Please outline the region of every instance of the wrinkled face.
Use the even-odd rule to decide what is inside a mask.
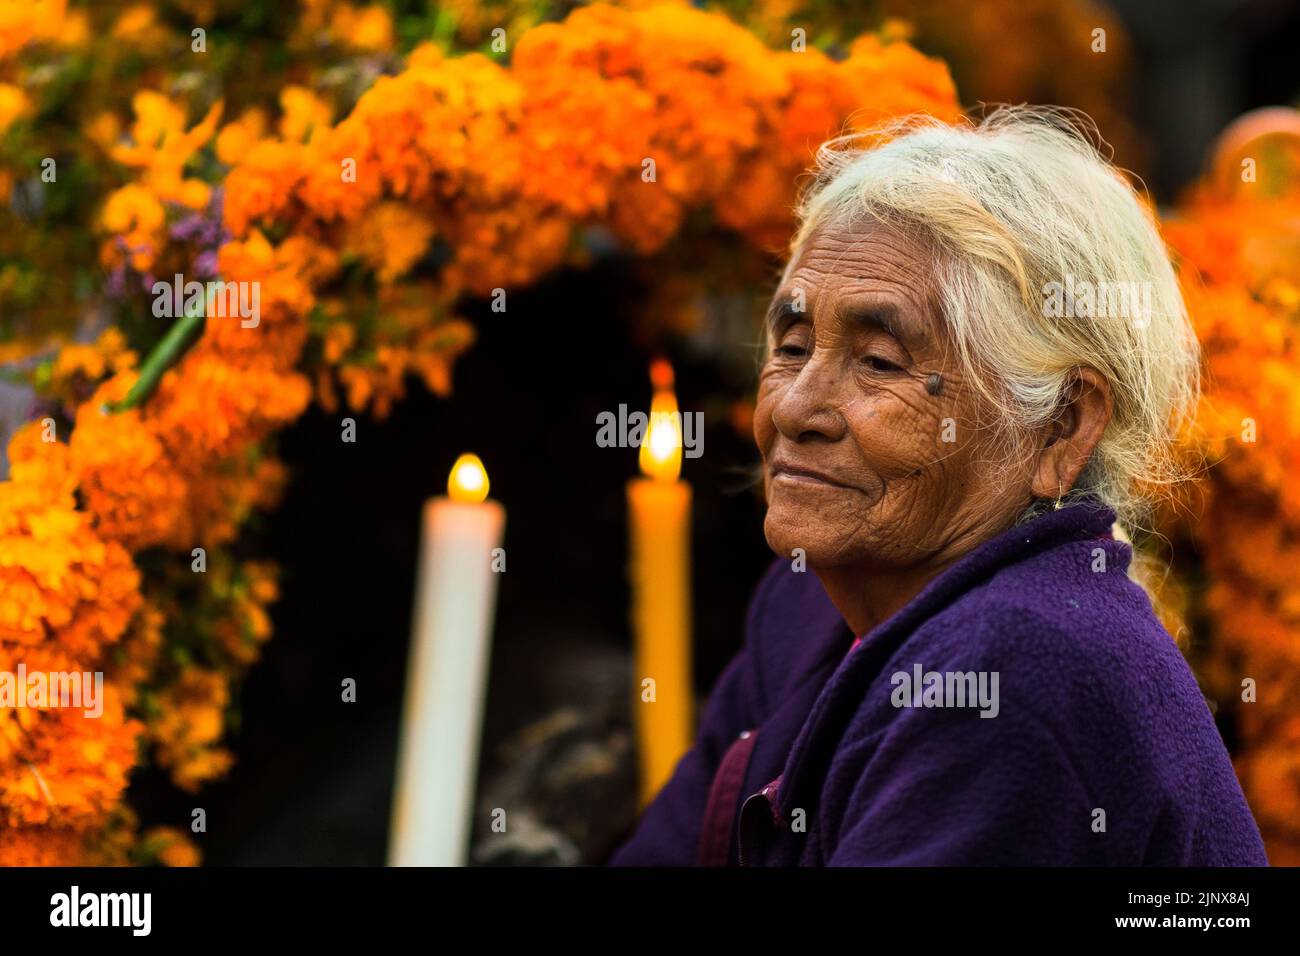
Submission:
[[[854,227],[827,227],[809,238],[775,294],[768,316],[770,356],[762,371],[755,417],[755,436],[763,459],[768,508],[764,529],[770,546],[781,555],[803,547],[811,568],[856,564],[899,568],[944,560],[1006,527],[1029,500],[1028,475],[993,460],[987,421],[961,374],[934,296],[932,254],[920,240],[895,228],[874,224]],[[936,395],[926,385],[934,372],[943,379]]]

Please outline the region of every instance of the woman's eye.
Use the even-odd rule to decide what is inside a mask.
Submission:
[[[873,370],[884,372],[902,371],[902,367],[897,364],[879,356],[869,356],[863,360],[864,364],[868,364]]]
[[[803,357],[806,353],[806,349],[802,346],[797,344],[782,344],[775,349],[777,353],[786,357],[797,358]]]

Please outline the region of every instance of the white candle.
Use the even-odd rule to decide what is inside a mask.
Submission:
[[[476,455],[462,455],[453,468],[448,486],[449,496],[429,499],[424,506],[411,653],[408,668],[389,849],[391,866],[461,866],[466,862],[471,826],[497,579],[493,552],[501,542],[505,519],[502,504],[487,499],[488,477]]]

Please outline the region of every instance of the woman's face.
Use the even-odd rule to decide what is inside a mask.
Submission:
[[[773,298],[768,317],[770,356],[762,371],[755,417],[755,437],[763,459],[768,508],[764,530],[771,548],[787,556],[802,547],[811,568],[858,564],[898,567],[945,561],[1007,526],[1031,498],[1027,464],[1022,475],[1006,461],[992,461],[993,447],[972,393],[963,380],[935,300],[930,250],[909,234],[880,224],[825,229],[809,238]],[[942,378],[936,395],[926,385],[935,372]]]

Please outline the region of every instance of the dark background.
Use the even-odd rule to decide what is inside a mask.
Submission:
[[[456,366],[454,397],[439,401],[416,385],[385,422],[359,418],[356,444],[340,442],[339,414],[311,411],[279,437],[279,451],[295,476],[281,507],[258,524],[242,546],[283,567],[282,598],[273,609],[275,633],[241,693],[242,728],[229,742],[239,761],[229,777],[193,798],[178,792],[156,770],[137,774],[130,798],[147,823],[185,824],[194,805],[207,809],[208,833],[198,837],[208,864],[382,864],[385,856],[422,501],[443,492],[450,464],[462,450],[478,452],[490,472],[493,496],[506,504],[508,569],[501,581],[480,773],[489,806],[532,799],[544,840],[475,858],[475,862],[600,862],[631,824],[634,812],[627,709],[630,680],[625,483],[636,471],[635,451],[595,447],[595,418],[601,410],[647,407],[647,366],[652,350],[673,358],[682,408],[708,407],[705,457],[685,462],[683,477],[694,486],[695,677],[703,696],[739,643],[747,595],[770,556],[761,536],[761,505],[745,474],[757,455],[716,405],[717,395],[742,396],[753,380],[746,336],[708,316],[694,336],[666,338],[651,349],[632,336],[631,305],[647,297],[646,270],[616,256],[511,295],[505,315],[471,303],[480,341]],[[1169,201],[1199,170],[1211,141],[1232,118],[1253,107],[1291,102],[1299,91],[1300,4],[1279,2],[1123,2],[1112,4],[1127,25],[1136,55],[1131,115],[1152,149],[1147,181],[1160,201]],[[358,702],[341,703],[340,681],[356,678]],[[556,766],[579,770],[542,780]],[[517,735],[532,725],[531,744]],[[735,357],[719,360],[729,341]]]

